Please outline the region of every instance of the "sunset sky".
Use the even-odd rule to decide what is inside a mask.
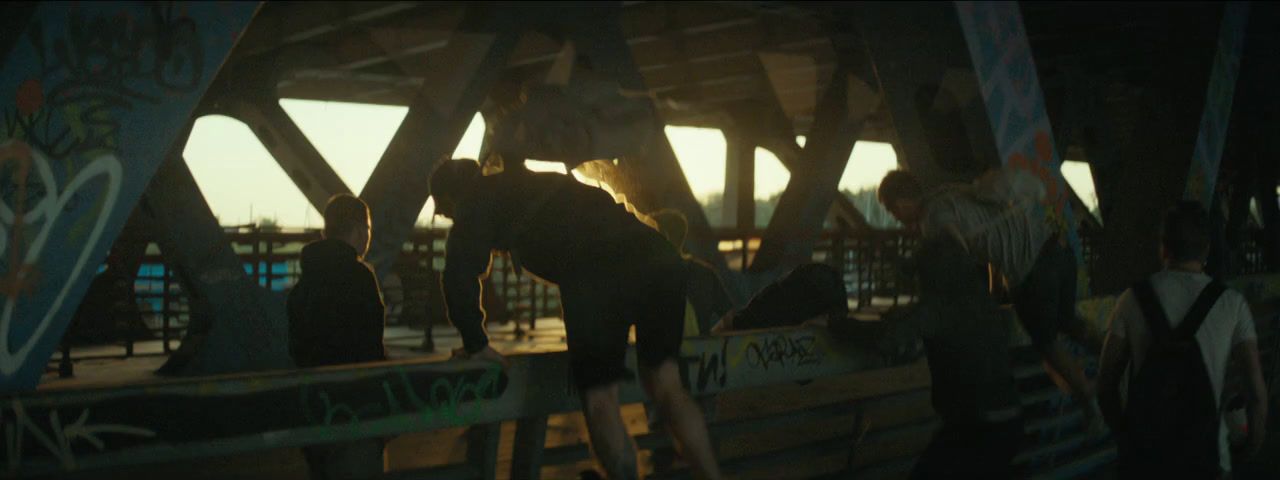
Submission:
[[[271,219],[283,227],[320,227],[320,217],[245,124],[225,116],[206,116],[197,121],[185,151],[185,157],[205,197],[223,225],[247,224],[259,219]],[[406,113],[407,107],[285,99],[280,104],[353,192],[361,190]],[[686,127],[667,127],[666,133],[695,195],[701,199],[723,191],[724,186],[726,145],[723,135],[718,130]],[[886,172],[897,167],[896,155],[889,143],[857,142],[840,184],[841,189],[856,191],[876,185]],[[756,198],[767,198],[783,190],[790,176],[771,153],[757,149]],[[1066,178],[1089,205],[1097,202],[1087,164],[1067,162],[1062,169]],[[478,157],[484,126],[477,114],[455,151],[454,157]],[[430,201],[420,217],[420,223],[429,223],[432,206]]]

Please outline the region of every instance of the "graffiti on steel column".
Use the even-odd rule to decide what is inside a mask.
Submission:
[[[4,60],[0,76],[0,303],[0,392],[32,388],[108,248],[238,37],[258,7],[257,3],[215,2],[185,3],[49,3],[38,4],[33,16]]]
[[[1080,240],[1077,234],[1065,180],[1060,171],[1060,164],[1034,62],[1018,6],[1013,2],[962,2],[956,2],[960,21],[976,73],[995,137],[996,145],[1003,164],[1030,172],[1038,177],[1046,187],[1046,198],[1040,209],[1046,218],[1067,233],[1068,241],[1078,261],[1081,285],[1087,285]]]
[[[1208,207],[1212,202],[1220,162],[1232,108],[1249,8],[1248,2],[1229,2],[1225,6],[1198,135],[1183,199],[1196,200]]]
[[[0,198],[0,237],[8,254],[4,261],[8,271],[0,280],[0,290],[5,296],[4,308],[0,312],[0,339],[11,339],[16,326],[15,311],[20,300],[31,296],[40,273],[35,268],[49,243],[54,227],[64,225],[61,218],[82,191],[95,189],[99,191],[97,205],[89,218],[93,221],[87,234],[78,234],[74,225],[71,234],[81,245],[78,251],[66,251],[74,263],[68,276],[73,279],[83,274],[90,259],[91,245],[96,244],[101,237],[108,217],[100,212],[110,210],[116,203],[119,193],[122,173],[120,163],[113,155],[105,155],[94,159],[82,167],[64,188],[58,188],[53,168],[47,158],[21,141],[12,140],[0,148],[0,165],[16,163],[11,179],[20,198],[11,206],[5,198]],[[56,295],[46,312],[37,319],[33,333],[16,344],[11,340],[0,346],[0,371],[9,375],[27,358],[67,298],[71,285],[69,280],[56,287]],[[30,191],[38,191],[42,194],[34,199],[24,194]]]

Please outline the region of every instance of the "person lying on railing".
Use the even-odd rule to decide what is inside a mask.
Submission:
[[[386,360],[383,340],[385,307],[376,276],[363,259],[368,250],[371,237],[371,227],[368,207],[362,200],[349,194],[340,194],[331,198],[325,208],[323,238],[304,247],[301,254],[301,273],[298,282],[290,292],[287,303],[289,326],[289,352],[297,366],[304,368],[329,365]],[[385,471],[384,439],[369,439],[347,443],[303,447],[312,479],[340,479],[371,478]]]
[[[489,345],[480,305],[481,277],[487,273],[491,251],[504,251],[527,272],[559,285],[573,382],[580,394],[594,454],[610,478],[625,479],[638,477],[635,448],[620,415],[619,384],[631,375],[625,367],[629,328],[635,324],[641,385],[656,403],[685,458],[702,478],[720,478],[703,416],[682,385],[677,364],[685,309],[685,267],[679,254],[660,234],[639,221],[601,189],[582,184],[565,174],[531,172],[521,168],[508,168],[496,175],[482,176],[475,160],[446,160],[434,171],[429,182],[437,213],[454,220],[447,241],[443,284],[450,321],[459,329],[465,345],[454,353],[456,358],[475,358],[506,362],[505,358]]]
[[[797,267],[753,296],[745,308],[736,312],[729,312],[711,329],[711,333],[721,333],[730,331],[810,324],[835,327],[837,323],[846,322],[848,315],[848,299],[846,287],[839,271],[827,264],[812,263]]]
[[[981,262],[991,264],[1002,273],[1010,287],[1017,316],[1043,360],[1051,378],[1069,393],[1084,414],[1091,433],[1102,433],[1102,422],[1093,389],[1082,368],[1059,338],[1061,332],[1095,352],[1100,348],[1096,335],[1091,334],[1083,321],[1075,315],[1077,266],[1072,248],[1066,244],[1066,224],[1059,218],[1046,218],[1037,207],[1046,197],[1046,188],[1038,178],[1024,171],[1007,167],[988,172],[972,184],[945,185],[928,192],[915,176],[902,170],[889,172],[880,183],[878,195],[887,210],[909,229],[918,230],[924,238],[944,236],[953,238],[969,254]]]
[[[924,240],[918,254],[920,302],[907,310],[909,314],[892,328],[913,330],[923,338],[932,382],[932,403],[943,424],[918,461],[911,475],[913,479],[944,478],[1013,478],[1011,462],[1019,451],[1023,436],[1020,404],[1012,371],[1009,349],[1012,320],[1000,310],[988,293],[985,265],[978,263],[951,237],[941,236]]]

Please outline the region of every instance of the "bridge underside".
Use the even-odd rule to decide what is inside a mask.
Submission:
[[[5,437],[9,474],[52,474],[187,459],[470,426],[460,455],[421,473],[455,477],[538,477],[542,465],[570,465],[587,457],[581,442],[547,446],[548,420],[578,407],[563,390],[565,355],[535,347],[508,372],[414,356],[408,344],[445,349],[455,338],[432,339],[432,327],[446,324],[432,280],[440,268],[443,232],[416,230],[414,222],[428,197],[427,172],[454,150],[477,112],[491,125],[532,85],[588,77],[612,84],[656,114],[646,123],[718,129],[728,144],[724,205],[736,228],[716,230],[695,198],[666,135],[649,136],[638,152],[583,167],[644,213],[673,207],[689,218],[688,251],[716,268],[737,305],[799,263],[830,263],[844,273],[855,315],[874,320],[883,305],[912,301],[910,283],[898,277],[894,261],[910,254],[912,235],[875,228],[837,186],[857,140],[892,143],[901,165],[932,185],[968,181],[992,167],[1027,168],[1062,193],[1051,203],[1071,221],[1088,298],[1079,307],[1098,329],[1113,295],[1161,266],[1156,247],[1159,214],[1185,197],[1210,205],[1223,248],[1239,257],[1222,274],[1275,273],[1280,265],[1276,92],[1279,7],[1262,3],[989,3],[873,4],[643,1],[587,4],[360,2],[277,2],[216,5],[12,4],[0,22],[0,90],[17,93],[0,98],[0,340],[0,419],[17,429]],[[846,460],[822,473],[894,477],[906,469],[937,422],[928,411],[923,367],[885,351],[873,327],[861,343],[834,338],[822,328],[688,339],[682,363],[687,384],[697,395],[725,394],[717,436],[756,435],[725,467],[748,477],[816,452]],[[402,363],[296,371],[287,355],[283,297],[272,264],[297,261],[288,250],[316,234],[228,230],[219,225],[181,155],[195,119],[212,113],[243,121],[317,210],[334,193],[356,193],[371,206],[375,241],[368,258],[384,285],[403,285],[402,298],[425,297],[418,320],[395,327],[425,332],[404,345]],[[65,341],[73,316],[113,274],[135,283],[151,264],[161,264],[164,372],[190,378],[146,384],[56,387],[48,360]],[[285,98],[407,106],[409,111],[361,192],[352,192],[279,103]],[[1063,478],[1104,470],[1114,453],[1109,443],[1083,436],[1076,413],[1028,358],[1018,371],[1025,407],[1035,412],[1019,471]],[[489,312],[508,311],[514,340],[558,346],[560,329],[537,318],[559,315],[556,290],[520,277],[498,259]],[[754,228],[755,148],[772,151],[792,175],[766,228]],[[1275,281],[1268,276],[1236,279],[1255,308],[1274,374]],[[789,395],[820,399],[774,416],[753,417],[762,389],[820,378],[815,387],[788,388]],[[1065,158],[1089,163],[1100,204],[1095,216],[1064,182],[1058,168]],[[771,428],[833,418],[849,423],[835,436],[769,443]],[[181,305],[182,332],[167,326],[170,305]],[[498,449],[512,436],[516,447],[497,468]],[[641,447],[663,446],[661,435],[640,433]],[[914,413],[884,413],[897,401]]]

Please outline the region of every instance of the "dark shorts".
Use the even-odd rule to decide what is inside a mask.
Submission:
[[[1027,278],[1011,291],[1013,301],[1019,320],[1030,337],[1035,349],[1042,351],[1053,344],[1059,332],[1068,333],[1083,331],[1084,325],[1075,314],[1077,286],[1077,266],[1074,254],[1069,246],[1064,246],[1055,239],[1051,239],[1042,250]]]
[[[637,359],[641,367],[652,368],[678,356],[683,333],[687,271],[681,258],[672,251],[671,255],[658,255],[644,262],[634,262],[596,274],[582,275],[559,285],[566,329],[571,372],[575,386],[581,391],[623,380],[629,376],[625,363],[630,326],[636,326]]]

